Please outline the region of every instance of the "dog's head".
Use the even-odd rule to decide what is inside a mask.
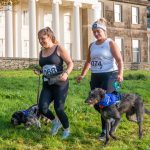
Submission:
[[[16,112],[12,115],[11,122],[12,125],[17,126],[21,124],[21,123],[25,123],[26,122],[26,118],[23,113],[24,112],[19,111],[17,112]]]
[[[105,96],[106,92],[106,91],[101,88],[96,88],[90,92],[89,95],[85,101],[85,103],[89,104],[90,105],[94,105],[101,100],[103,100]]]

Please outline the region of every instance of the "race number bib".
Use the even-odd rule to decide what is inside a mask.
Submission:
[[[43,75],[47,77],[52,76],[56,74],[57,74],[58,70],[57,72],[57,68],[56,65],[46,65],[44,66],[43,67]]]
[[[102,64],[100,60],[92,60],[91,63],[91,68],[94,70],[98,70],[102,68]]]

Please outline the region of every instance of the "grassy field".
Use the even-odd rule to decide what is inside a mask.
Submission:
[[[75,70],[70,76],[70,87],[65,109],[70,121],[71,135],[69,139],[62,141],[61,138],[62,130],[54,137],[50,136],[50,131],[51,123],[46,126],[42,123],[42,128],[40,129],[33,128],[28,131],[22,125],[16,128],[13,128],[10,123],[10,119],[12,114],[16,111],[26,109],[30,106],[36,103],[37,89],[37,76],[30,70],[24,70],[20,71],[0,71],[0,150],[66,150],[150,150],[150,116],[144,114],[143,133],[144,135],[142,140],[138,140],[138,127],[136,123],[128,122],[124,115],[119,126],[116,133],[119,139],[115,141],[111,139],[107,147],[104,146],[102,142],[98,140],[98,136],[101,131],[100,122],[100,115],[91,107],[83,103],[88,94],[89,90],[89,86],[90,74],[83,80],[81,84],[76,84],[75,78],[80,72]],[[146,71],[126,71],[124,77],[125,79],[122,86],[121,92],[135,92],[141,95],[146,106],[150,111],[150,72]],[[49,106],[53,110],[53,105]]]

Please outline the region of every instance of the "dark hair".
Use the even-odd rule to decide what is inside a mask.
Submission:
[[[58,44],[58,42],[55,37],[54,33],[51,29],[50,27],[46,27],[44,28],[40,30],[39,29],[38,36],[41,34],[47,35],[47,36],[51,37],[51,39],[54,44]]]

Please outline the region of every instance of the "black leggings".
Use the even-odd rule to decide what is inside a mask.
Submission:
[[[68,118],[65,112],[64,111],[64,106],[68,91],[69,84],[68,80],[61,84],[48,85],[48,83],[46,82],[43,83],[43,87],[41,93],[39,103],[39,107],[40,113],[41,113],[51,120],[54,120],[55,118],[55,117],[51,111],[49,110],[49,106],[52,101],[54,101],[54,108],[57,115],[64,128],[65,129],[69,127],[69,123]]]
[[[113,84],[113,83],[117,78],[117,76],[118,72],[116,71],[112,71],[114,72],[102,73],[92,73],[91,76],[91,80],[90,84],[91,90],[95,89],[96,88],[102,88],[106,90],[108,94],[109,93],[110,93],[114,91]],[[101,116],[102,127],[102,131],[106,130],[105,129],[105,122],[103,118]],[[97,102],[94,106],[94,107],[100,114],[100,108],[98,103]]]

